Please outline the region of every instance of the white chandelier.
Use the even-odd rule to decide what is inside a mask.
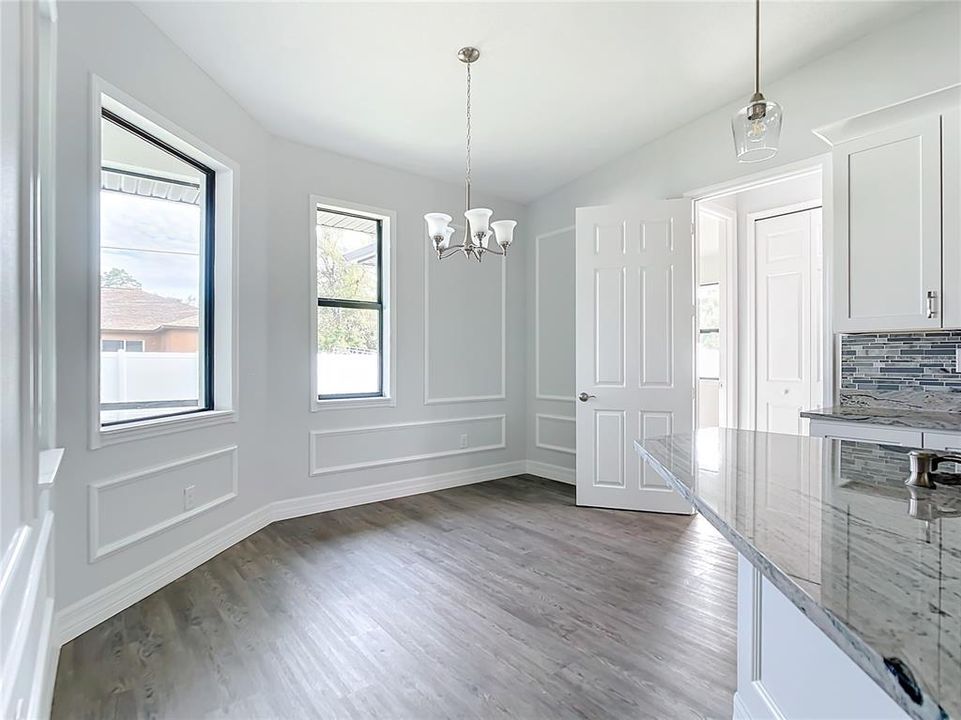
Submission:
[[[427,224],[427,233],[440,260],[455,254],[460,250],[466,258],[474,257],[480,262],[486,253],[505,256],[513,240],[513,232],[517,223],[513,220],[501,220],[490,222],[493,211],[488,208],[472,208],[470,195],[471,187],[471,64],[477,61],[481,52],[475,47],[464,47],[457,54],[458,59],[466,65],[467,77],[466,128],[466,210],[464,214],[466,221],[463,243],[456,245],[449,244],[456,229],[450,225],[453,217],[444,213],[429,213],[424,216]],[[499,251],[489,245],[492,236],[495,238]]]

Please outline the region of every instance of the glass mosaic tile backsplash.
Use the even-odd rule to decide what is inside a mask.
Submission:
[[[907,408],[961,413],[961,375],[957,372],[956,353],[961,344],[961,330],[909,333],[878,333],[842,335],[840,339],[841,367],[840,401],[842,405]]]

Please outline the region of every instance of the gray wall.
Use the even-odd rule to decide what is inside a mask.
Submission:
[[[735,160],[729,118],[747,100],[745,96],[611,162],[530,204],[529,235],[573,249],[563,230],[573,225],[575,207],[677,197],[700,188],[742,177],[775,166],[810,159],[829,150],[811,131],[830,122],[863,113],[961,82],[961,47],[958,30],[961,21],[961,4],[931,4],[893,26],[886,27],[765,86],[765,94],[783,105],[785,116],[780,153],[774,161],[760,165],[741,165]],[[535,355],[538,321],[535,315],[535,262],[528,269],[529,298],[528,314],[532,329],[528,344],[530,378],[545,371],[544,364],[562,364],[550,371],[566,380],[567,394],[574,395],[574,358],[569,353],[570,340],[540,347],[540,364]],[[574,455],[536,447],[534,429],[538,413],[573,416],[573,401],[538,400],[532,382],[529,394],[528,457],[535,461],[560,465],[569,471],[574,467]],[[557,287],[542,284],[542,293],[554,293],[554,302],[541,305],[540,324],[550,328],[551,337],[565,338],[574,334],[573,302]],[[573,277],[573,250],[551,260],[561,277]]]

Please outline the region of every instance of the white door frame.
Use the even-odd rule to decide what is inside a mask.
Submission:
[[[757,282],[756,257],[756,235],[755,222],[762,220],[822,208],[822,201],[811,200],[745,214],[747,275],[746,294],[748,308],[755,307]],[[741,364],[745,371],[748,405],[746,409],[747,429],[756,429],[757,423],[756,411],[757,405],[757,312],[750,314],[746,329],[747,347],[752,349]],[[821,323],[824,323],[824,308],[820,307]],[[823,237],[821,251],[823,259]],[[823,268],[822,270],[822,293],[823,289]]]
[[[834,220],[832,157],[830,152],[808,159],[786,164],[719,183],[695,189],[685,193],[683,197],[691,199],[695,204],[695,218],[697,214],[697,203],[702,200],[710,200],[814,173],[820,172],[821,182],[822,231],[821,235],[822,251],[824,255],[821,292],[823,305],[821,309],[822,319],[821,365],[823,369],[823,377],[821,403],[826,407],[836,404],[837,396],[839,364],[836,360],[837,351],[834,328],[834,270],[833,266],[834,248],[833,226]]]
[[[738,334],[737,319],[738,315],[737,278],[737,216],[735,211],[720,207],[702,207],[695,202],[692,209],[695,227],[694,266],[695,295],[700,285],[700,218],[702,213],[713,217],[725,223],[727,243],[721,250],[721,275],[724,292],[720,299],[720,364],[719,381],[722,387],[723,404],[719,393],[719,420],[728,428],[738,428],[738,375],[737,352]],[[696,395],[700,383],[699,368],[697,362],[697,345],[699,341],[699,322],[696,314],[695,328],[695,427],[700,427],[699,406]]]

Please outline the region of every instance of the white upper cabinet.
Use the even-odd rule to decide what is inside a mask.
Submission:
[[[943,327],[961,328],[961,109],[955,107],[942,115],[942,198],[943,322]]]
[[[834,217],[834,330],[840,332],[918,330],[961,326],[961,241],[958,224],[958,157],[957,87],[849,120],[816,132],[833,145]]]
[[[836,200],[836,277],[839,283],[836,299],[837,331],[941,328],[940,302],[942,298],[940,164],[940,115],[933,115],[910,121],[839,145],[834,152],[834,175],[838,196]]]

